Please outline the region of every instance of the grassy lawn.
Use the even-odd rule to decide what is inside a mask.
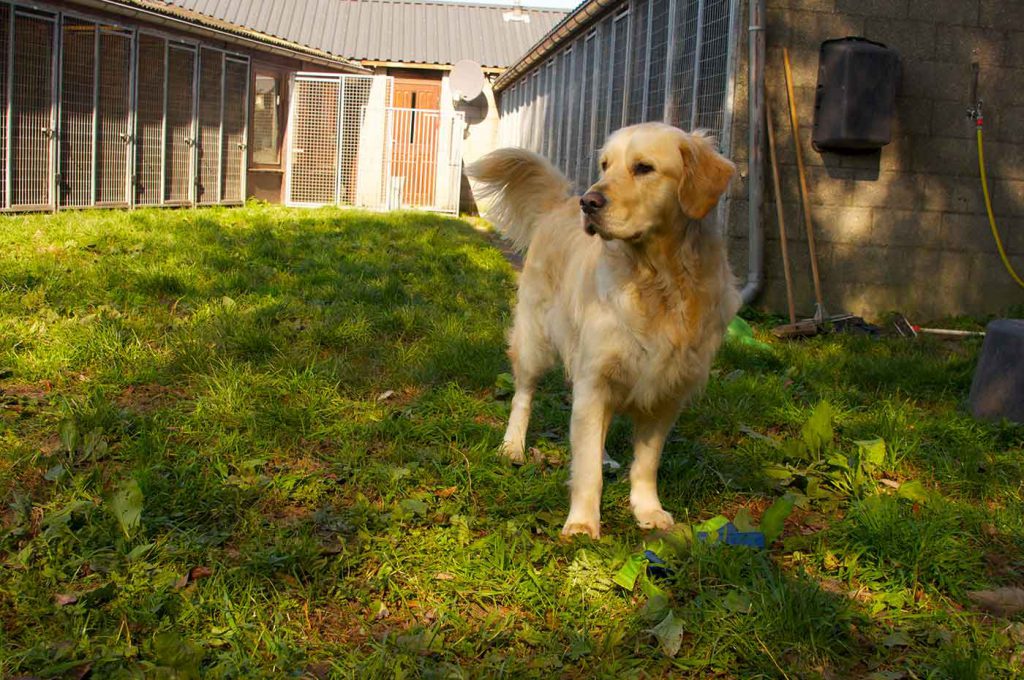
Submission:
[[[710,387],[677,426],[662,467],[661,498],[680,524],[669,537],[644,536],[631,522],[625,469],[606,478],[601,542],[557,538],[566,510],[568,397],[559,375],[549,377],[530,432],[535,462],[515,469],[496,457],[508,404],[504,333],[514,292],[514,273],[488,239],[462,221],[436,216],[252,207],[232,210],[93,212],[2,218],[0,227],[0,676],[92,677],[705,677],[942,678],[1007,677],[1024,667],[1024,622],[982,614],[968,592],[1024,584],[1024,428],[976,423],[962,409],[979,344],[834,336],[763,348],[734,341],[721,353]],[[755,524],[776,503],[794,506],[768,551],[694,540],[694,529],[714,527],[716,516]],[[628,462],[628,423],[615,423],[608,449]],[[645,571],[636,558],[647,547],[667,561],[667,569]]]

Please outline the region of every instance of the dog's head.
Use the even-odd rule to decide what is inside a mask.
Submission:
[[[713,139],[702,132],[688,133],[662,123],[645,123],[620,129],[610,136],[600,154],[601,177],[580,200],[584,226],[588,233],[600,235],[605,240],[639,241],[652,234],[679,227],[684,221],[701,219],[712,210],[727,187],[735,171],[735,166],[715,150]]]

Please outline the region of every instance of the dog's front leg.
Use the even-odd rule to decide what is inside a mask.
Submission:
[[[606,390],[592,384],[578,383],[574,388],[570,434],[571,446],[570,511],[562,532],[566,536],[584,533],[595,539],[600,536],[600,503],[603,483],[602,470],[604,443],[612,415],[612,410]]]
[[[638,414],[634,416],[634,458],[630,472],[631,489],[630,494],[630,503],[639,527],[645,529],[670,529],[674,523],[672,516],[662,508],[657,491],[657,473],[664,443],[678,415],[678,408],[672,406],[650,413]]]

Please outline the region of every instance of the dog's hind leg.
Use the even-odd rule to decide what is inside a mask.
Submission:
[[[536,326],[532,327],[530,333],[524,333],[523,329],[534,320],[525,316],[522,309],[517,309],[517,320],[510,337],[509,355],[511,360],[515,385],[515,390],[511,405],[509,420],[502,444],[502,452],[512,463],[521,464],[525,459],[525,441],[532,408],[532,403],[537,384],[554,362],[554,353],[544,338],[538,334]]]
[[[633,513],[641,529],[670,529],[674,523],[672,516],[662,508],[657,491],[657,473],[661,455],[665,441],[675,422],[678,414],[678,408],[672,407],[654,413],[634,415],[634,458],[630,472],[631,489],[630,494],[630,501]]]
[[[602,466],[604,454],[604,443],[613,413],[611,406],[603,390],[587,384],[576,384],[574,388],[570,434],[572,454],[570,486],[570,511],[562,531],[563,536],[585,533],[596,540],[600,535],[600,502],[603,483]]]

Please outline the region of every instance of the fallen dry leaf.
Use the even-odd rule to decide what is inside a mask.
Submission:
[[[192,568],[177,580],[174,585],[175,589],[180,589],[184,588],[193,582],[212,575],[213,571],[211,568],[203,566],[197,566]]]
[[[898,482],[887,478],[883,478],[879,480],[882,485],[895,489],[900,489],[898,488],[902,485]]]
[[[452,486],[435,492],[435,495],[440,498],[448,498],[457,492],[457,486]]]
[[[454,575],[448,572],[440,572],[434,575],[434,579],[442,581],[451,581],[455,579]]]
[[[203,566],[196,566],[191,569],[189,573],[190,580],[194,581],[211,576],[214,572],[211,568]]]
[[[57,594],[55,597],[55,601],[58,606],[65,606],[76,603],[78,601],[78,597],[76,595],[68,594]]]
[[[968,598],[984,610],[999,616],[1009,616],[1024,610],[1024,589],[1015,587],[1006,587],[993,590],[974,591],[968,593]]]
[[[381,402],[386,400],[392,397],[396,393],[392,390],[387,390],[376,397],[376,402]]]

